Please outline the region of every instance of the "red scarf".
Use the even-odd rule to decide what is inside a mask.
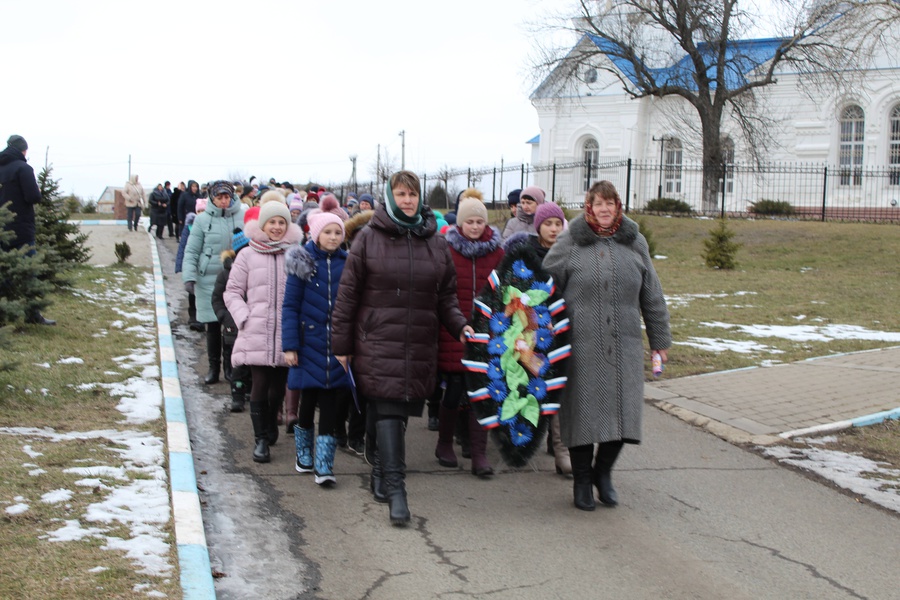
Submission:
[[[585,204],[585,220],[590,227],[598,236],[607,237],[614,235],[621,225],[623,218],[622,206],[620,202],[616,202],[616,213],[612,225],[607,228],[602,227],[594,215],[590,205]]]

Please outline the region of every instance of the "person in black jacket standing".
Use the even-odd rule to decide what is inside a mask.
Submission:
[[[33,255],[36,236],[35,205],[41,201],[41,192],[37,184],[32,166],[28,165],[26,157],[28,148],[26,140],[21,135],[13,135],[8,138],[7,146],[0,154],[0,206],[5,206],[15,214],[14,218],[5,228],[15,233],[15,239],[9,244],[4,244],[4,250],[9,250],[30,247],[29,255]],[[38,310],[27,317],[27,322],[36,324],[55,325],[56,321],[45,318]]]

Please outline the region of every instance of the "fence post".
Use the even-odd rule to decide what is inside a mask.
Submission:
[[[423,173],[422,178],[421,193],[423,194],[422,203],[427,204],[428,197],[427,190],[427,173]]]
[[[722,177],[719,178],[720,183],[722,199],[721,210],[721,217],[724,221],[725,216],[726,192],[725,194],[726,186],[726,172],[725,170],[727,167],[725,163],[723,163]]]
[[[822,207],[821,221],[824,222],[826,221],[826,206],[827,188],[828,168],[825,164],[823,172]]]
[[[491,202],[491,208],[493,209],[495,208],[496,190],[496,186],[497,180],[496,182],[497,170],[494,166],[493,173],[492,183]]]
[[[472,187],[472,171],[470,166],[468,169],[467,167],[467,187]]]
[[[626,191],[625,212],[628,213],[630,205],[631,178],[632,172],[632,158],[627,159],[626,184]]]
[[[520,189],[524,188],[525,174],[525,164],[523,163],[520,168],[520,185],[519,187]]]
[[[557,165],[554,161],[552,171],[551,195],[551,201],[554,201],[555,197],[556,175]]]

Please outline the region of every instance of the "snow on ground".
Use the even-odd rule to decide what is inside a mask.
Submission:
[[[777,325],[740,325],[717,322],[701,322],[701,325],[712,328],[720,328],[739,332],[756,337],[772,337],[801,342],[811,341],[826,342],[837,340],[862,340],[892,342],[900,342],[900,332],[885,332],[867,329],[859,326],[838,324],[820,326],[806,325],[783,326]]]
[[[776,348],[750,341],[727,340],[722,338],[690,337],[684,342],[673,342],[673,345],[679,345],[695,347],[713,352],[719,352],[728,350],[739,353],[758,353],[763,352],[773,354],[783,353],[784,352]]]
[[[878,463],[858,455],[817,447],[823,440],[798,438],[797,441],[812,444],[812,447],[798,448],[782,446],[765,447],[760,449],[764,454],[775,458],[781,462],[815,473],[835,483],[841,487],[861,496],[872,502],[889,509],[900,512],[900,470],[884,467],[882,463]]]
[[[173,541],[166,531],[170,516],[164,440],[148,432],[131,429],[114,429],[61,433],[50,428],[0,427],[0,435],[20,436],[32,441],[39,440],[44,443],[63,443],[76,440],[94,440],[97,445],[117,454],[119,458],[110,464],[101,463],[101,459],[78,459],[73,462],[96,464],[61,468],[63,473],[79,476],[72,485],[88,490],[75,492],[68,489],[57,489],[41,495],[40,502],[51,505],[70,501],[74,498],[92,496],[96,490],[103,490],[100,501],[89,504],[79,518],[63,520],[63,525],[40,537],[51,542],[65,543],[96,537],[105,541],[103,548],[120,551],[133,561],[139,573],[164,577],[173,571],[168,557]],[[121,368],[133,374],[124,381],[110,384],[92,383],[78,385],[77,389],[105,388],[111,396],[120,398],[117,408],[124,416],[122,423],[125,427],[153,422],[161,418],[162,396],[156,350],[155,332],[151,327],[156,315],[151,308],[130,312],[119,307],[137,306],[136,299],[152,297],[153,281],[149,273],[135,294],[112,285],[104,292],[95,294],[79,293],[91,302],[117,305],[114,309],[124,319],[113,322],[109,326],[133,332],[140,346],[126,355],[114,358]],[[18,497],[5,510],[7,515],[21,514],[29,510],[28,498]],[[150,597],[164,597],[149,584],[136,585],[134,591]],[[26,462],[32,476],[39,477],[46,472],[40,465]],[[21,450],[32,459],[44,456],[26,443]],[[126,538],[110,535],[111,530],[122,526],[128,527],[129,534]],[[82,358],[70,357],[57,361],[62,364],[83,364]],[[127,326],[128,320],[141,322],[141,326]],[[90,572],[100,572],[107,567],[97,566]],[[44,465],[47,469],[61,467]]]

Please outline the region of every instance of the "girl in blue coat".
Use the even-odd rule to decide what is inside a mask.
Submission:
[[[336,482],[333,467],[336,444],[334,435],[339,395],[350,393],[348,375],[332,353],[331,340],[332,311],[347,255],[340,247],[345,235],[343,223],[335,214],[318,212],[309,216],[310,240],[306,245],[290,249],[286,256],[287,280],[283,305],[282,347],[289,369],[288,388],[302,390],[297,424],[294,430],[297,455],[295,470],[302,473],[314,472],[316,484],[330,486]],[[315,408],[319,407],[318,435],[313,445]]]

